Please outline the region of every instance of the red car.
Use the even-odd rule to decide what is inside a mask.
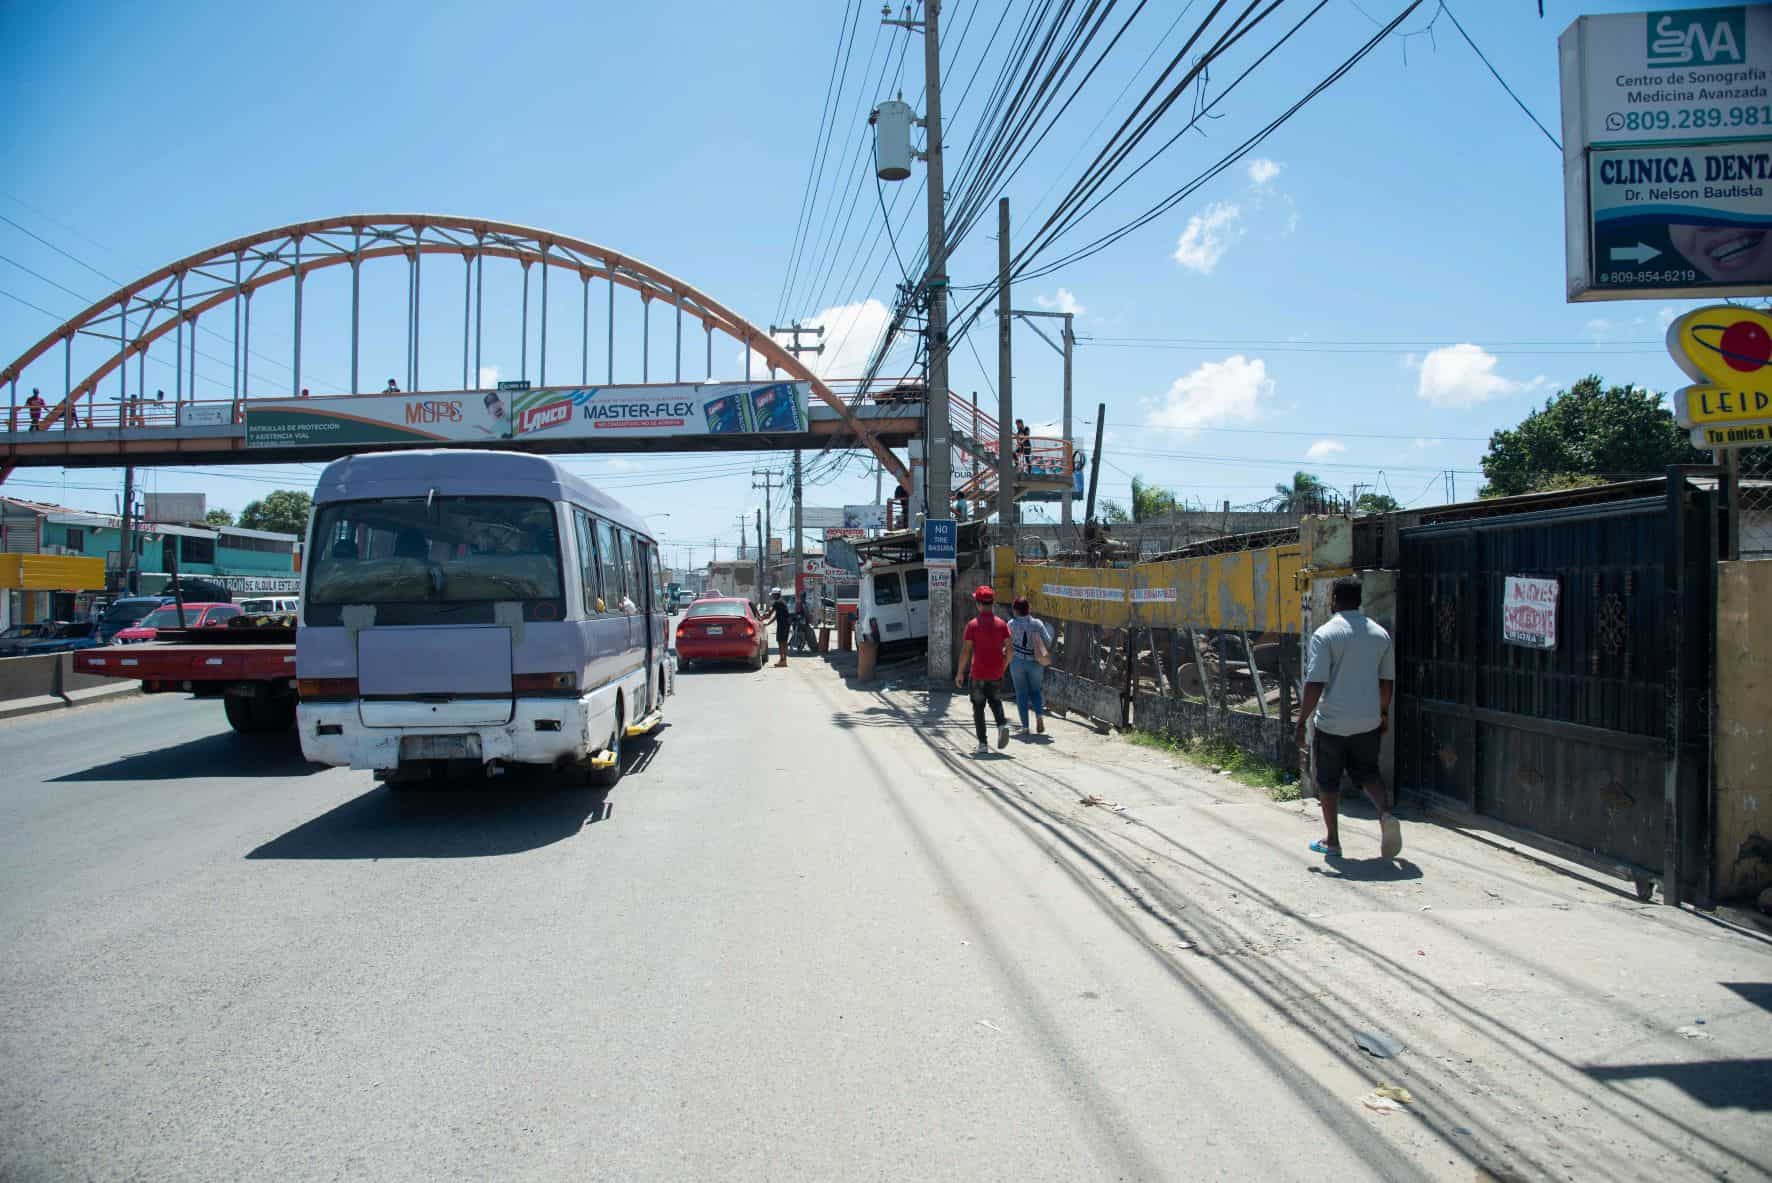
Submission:
[[[112,640],[112,644],[126,644],[150,641],[155,638],[159,629],[176,629],[180,627],[177,605],[167,604],[151,613],[134,625],[116,633]],[[241,615],[241,609],[232,603],[185,603],[183,610],[184,628],[207,628],[223,626],[228,620]]]
[[[748,601],[736,598],[709,598],[696,601],[687,608],[677,626],[675,644],[680,669],[687,670],[696,662],[745,662],[755,669],[762,669],[767,659],[768,641],[763,624],[754,614]]]

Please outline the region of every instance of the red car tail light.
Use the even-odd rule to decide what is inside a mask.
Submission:
[[[359,687],[358,680],[354,678],[323,678],[321,679],[297,679],[297,690],[299,698],[304,701],[330,701],[351,700],[359,697]]]
[[[576,694],[578,689],[578,675],[573,672],[514,674],[511,681],[513,694]]]

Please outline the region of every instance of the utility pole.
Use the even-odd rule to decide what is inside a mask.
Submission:
[[[1062,355],[1063,362],[1063,390],[1062,431],[1068,457],[1073,431],[1072,391],[1072,364],[1075,339],[1074,330],[1074,314],[1031,310],[1011,310],[1011,316],[1029,320],[1029,325],[1040,338]],[[1056,344],[1032,322],[1033,318],[1063,319],[1062,345]],[[1061,524],[1067,531],[1072,524],[1072,493],[1068,483],[1061,497]],[[1068,478],[1073,474],[1068,470],[1064,475]]]
[[[1016,468],[1012,430],[1012,323],[1010,280],[1010,224],[1009,201],[1006,196],[999,199],[998,218],[998,252],[999,272],[998,297],[999,356],[998,405],[998,499],[999,534],[1001,544],[1013,547],[1015,542],[1016,508],[1015,484]]]
[[[1100,403],[1098,408],[1095,437],[1087,492],[1085,518],[1087,524],[1093,524],[1095,516],[1096,495],[1099,483],[1103,427],[1105,419],[1105,403]]]
[[[800,593],[801,573],[804,569],[803,560],[802,499],[803,490],[802,479],[802,459],[800,449],[795,449],[793,456],[792,491],[792,567],[791,584],[797,597]]]
[[[1074,314],[1067,311],[1064,315],[1063,339],[1062,402],[1062,432],[1067,464],[1065,473],[1066,485],[1061,495],[1061,525],[1063,533],[1068,534],[1072,526],[1072,512],[1074,460],[1071,456],[1072,442],[1072,381],[1074,337]]]
[[[124,469],[124,481],[122,498],[120,535],[121,539],[120,561],[121,590],[123,595],[129,595],[133,593],[132,585],[135,530],[133,524],[134,486],[134,467],[126,465]]]
[[[928,368],[927,435],[925,454],[925,517],[948,513],[952,498],[948,380],[947,259],[941,105],[941,76],[939,22],[940,0],[925,0],[923,21],[886,18],[881,23],[923,33],[926,82],[926,112],[922,122],[926,131],[928,266],[926,279]],[[953,599],[951,582],[930,583],[928,671],[932,686],[946,686],[953,673]]]
[[[779,481],[780,473],[774,470],[753,470],[753,489],[762,488],[765,493],[765,505],[762,518],[767,532],[761,536],[765,541],[759,544],[764,546],[763,558],[766,562],[768,557],[767,541],[773,535],[772,494],[775,489],[781,487]],[[755,479],[762,476],[762,484]]]
[[[806,352],[822,355],[824,348],[822,341],[824,330],[822,326],[805,327],[797,320],[788,327],[779,327],[771,325],[769,331],[772,337],[784,334],[791,334],[793,339],[791,343],[784,343],[783,347],[796,355]],[[817,345],[800,345],[800,338],[802,334],[814,335],[819,338],[821,343]]]
[[[765,577],[766,552],[764,541],[763,510],[757,511],[756,527],[758,541],[757,582],[758,603],[764,602],[764,592],[763,588]]]

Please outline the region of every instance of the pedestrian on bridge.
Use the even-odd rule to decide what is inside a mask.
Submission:
[[[26,401],[30,422],[30,430],[41,430],[41,421],[47,405],[37,388],[33,388],[31,395]]]
[[[1362,586],[1356,577],[1337,578],[1332,589],[1333,617],[1310,636],[1306,655],[1303,699],[1294,737],[1301,753],[1306,753],[1307,722],[1315,713],[1315,773],[1320,805],[1326,826],[1326,838],[1312,843],[1310,850],[1338,859],[1342,853],[1338,829],[1340,785],[1344,771],[1362,788],[1377,810],[1381,828],[1381,856],[1389,860],[1403,848],[1399,822],[1390,812],[1378,763],[1382,740],[1388,728],[1395,674],[1392,639],[1384,628],[1361,612]]]
[[[1053,635],[1049,626],[1033,614],[1027,597],[1018,597],[1013,602],[1014,615],[1008,623],[1012,653],[1009,670],[1019,716],[1020,734],[1028,734],[1030,708],[1033,713],[1039,734],[1044,734],[1043,671],[1048,662]]]
[[[395,379],[391,377],[388,380],[387,386],[384,393],[401,393],[400,387]]]
[[[999,684],[1007,669],[1010,651],[1010,628],[994,611],[994,589],[988,585],[982,585],[973,592],[978,615],[965,626],[959,669],[955,679],[956,688],[964,687],[968,672],[971,679],[970,694],[979,754],[989,752],[985,726],[985,709],[988,702],[996,724],[999,750],[1007,745],[1009,736],[1007,719],[1001,699]]]

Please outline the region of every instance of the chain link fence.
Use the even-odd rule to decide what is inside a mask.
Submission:
[[[1740,451],[1736,512],[1738,556],[1743,559],[1772,559],[1772,447],[1746,448]]]

